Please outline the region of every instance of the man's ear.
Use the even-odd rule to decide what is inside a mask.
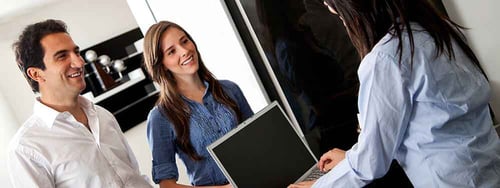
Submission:
[[[41,81],[45,81],[44,77],[43,76],[43,71],[39,68],[33,67],[29,67],[27,70],[27,75],[33,80],[40,83]]]

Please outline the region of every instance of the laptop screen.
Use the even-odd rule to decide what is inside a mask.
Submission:
[[[279,105],[275,101],[268,106],[215,142],[207,148],[233,186],[242,187],[285,187],[294,182],[312,167],[316,164],[316,160],[312,153],[297,133]]]

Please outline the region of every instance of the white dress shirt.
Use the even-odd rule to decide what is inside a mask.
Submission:
[[[23,125],[18,131],[11,142],[9,150],[8,165],[12,182],[15,187],[88,187],[132,187],[136,188],[145,187],[152,187],[148,182],[146,177],[140,175],[138,164],[114,116],[102,107],[95,105],[83,97],[79,97],[79,102],[87,116],[90,132],[84,125],[80,123],[68,112],[59,112],[41,103],[37,100],[34,105],[34,113]]]
[[[410,64],[410,50],[408,34],[403,34],[403,52],[401,65],[397,54],[398,38],[387,34],[363,60],[358,71],[360,86],[358,106],[359,107],[361,132],[356,145],[346,152],[346,158],[328,173],[316,181],[313,187],[361,187],[373,180],[382,177],[387,171],[393,158],[398,161],[415,187],[500,187],[500,141],[493,128],[488,105],[490,97],[490,88],[486,79],[457,45],[453,45],[455,60],[450,61],[447,55],[436,56],[437,50],[432,37],[417,24],[412,24],[415,48],[412,67]]]

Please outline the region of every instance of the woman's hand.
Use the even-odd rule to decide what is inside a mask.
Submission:
[[[345,151],[337,148],[335,148],[323,154],[318,163],[318,167],[321,171],[326,172],[330,170],[334,167],[342,160],[345,158]]]
[[[286,188],[307,188],[311,187],[314,183],[316,181],[304,181],[302,182],[297,183],[293,184],[291,184]]]

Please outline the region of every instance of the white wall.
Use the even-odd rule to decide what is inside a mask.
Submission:
[[[11,187],[8,178],[5,163],[7,147],[7,143],[17,129],[29,116],[32,112],[32,107],[34,100],[34,95],[27,83],[22,74],[16,66],[14,54],[11,48],[12,43],[17,39],[23,28],[27,25],[50,18],[64,20],[68,26],[69,31],[75,43],[83,49],[137,27],[138,26],[126,2],[122,0],[61,0],[22,15],[12,18],[12,20],[0,23],[0,62],[2,66],[0,70],[1,79],[0,84],[0,148],[0,183],[1,187]],[[139,131],[126,132],[127,139],[135,146],[134,151],[141,167],[151,165],[151,158],[149,152],[142,151],[143,148],[149,148],[146,142],[146,135]],[[150,176],[150,169],[143,169],[142,173]]]
[[[8,175],[6,170],[5,170],[7,167],[5,162],[6,160],[6,149],[10,140],[10,139],[15,132],[17,128],[17,120],[16,122],[15,117],[12,113],[10,108],[2,93],[0,91],[0,147],[3,149],[0,149],[0,182],[3,186],[5,184],[2,182],[8,182]]]
[[[500,17],[500,11],[497,10],[500,8],[500,1],[496,0],[442,0],[451,18],[459,24],[470,29],[465,32],[471,46],[478,57],[482,66],[490,80],[490,84],[493,92],[492,95],[491,103],[498,120],[500,117],[500,48],[500,21],[498,20]]]

